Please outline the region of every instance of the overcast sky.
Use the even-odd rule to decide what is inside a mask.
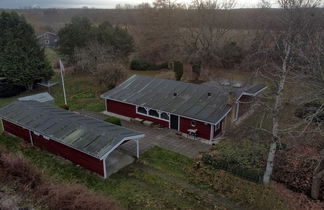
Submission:
[[[0,8],[24,8],[29,7],[52,8],[77,8],[85,7],[93,8],[91,7],[98,8],[115,8],[116,4],[130,4],[134,5],[145,2],[151,3],[154,0],[0,0]],[[255,7],[259,0],[237,0],[237,8],[246,7]],[[191,0],[178,0],[177,2],[191,3]]]

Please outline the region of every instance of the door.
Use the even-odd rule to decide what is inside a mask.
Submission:
[[[173,129],[178,130],[178,126],[179,116],[173,115],[171,113],[170,118],[170,128]]]

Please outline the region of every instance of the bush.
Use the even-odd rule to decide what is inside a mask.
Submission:
[[[143,60],[138,59],[134,59],[133,61],[132,59],[130,66],[131,70],[137,70],[141,71],[150,70],[155,70],[168,69],[168,63],[155,64],[147,62]]]
[[[295,145],[282,151],[278,151],[276,154],[272,178],[277,182],[284,183],[288,188],[293,190],[297,192],[301,192],[309,195],[311,194],[312,180],[314,173],[315,168],[320,161],[320,156],[317,150],[311,146],[303,145]],[[324,185],[322,185],[320,192],[320,199],[324,201]]]
[[[69,110],[69,106],[65,104],[59,104],[61,105],[57,105],[61,108],[67,110]]]
[[[319,110],[322,105],[320,101],[316,100],[305,104],[301,107],[296,109],[295,114],[295,116],[300,118],[304,119],[313,115]],[[312,121],[316,123],[324,122],[324,110],[322,107],[322,109],[317,115],[313,117]]]
[[[11,178],[12,178],[14,182],[18,185],[19,188],[25,191],[29,191],[33,190],[42,184],[41,174],[39,171],[32,167],[30,167],[30,163],[26,161],[21,157],[14,156],[9,154],[0,153],[0,172],[4,173],[6,179]]]
[[[119,209],[113,201],[102,196],[95,195],[94,193],[89,192],[86,188],[82,186],[77,184],[61,185],[52,184],[50,185],[44,185],[43,191],[44,195],[43,199],[49,209],[71,209],[80,210],[85,209],[83,210],[94,209],[100,210],[109,209]]]
[[[3,97],[8,97],[15,96],[19,94],[24,91],[25,91],[25,88],[21,86],[14,85],[10,83],[6,80],[2,80],[1,82],[0,80],[0,98]]]
[[[183,73],[183,64],[179,61],[175,61],[174,64],[174,71],[176,80],[179,81],[181,80]]]
[[[105,63],[101,64],[100,64],[96,70],[94,70],[93,74],[95,81],[99,84],[102,89],[106,91],[110,89],[115,87],[120,82],[127,78],[128,73],[126,69],[122,63],[114,61],[113,61]]]
[[[205,164],[211,165],[215,168],[224,170],[233,173],[233,174],[251,181],[260,182],[262,178],[264,171],[267,152],[267,148],[263,145],[248,141],[241,143],[232,143],[228,141],[225,141],[218,144],[216,150],[209,153],[203,155],[202,160]]]
[[[29,193],[32,198],[41,203],[44,203],[50,209],[69,209],[82,210],[95,209],[99,210],[114,209],[119,209],[119,208],[114,201],[106,197],[91,192],[86,188],[78,184],[62,184],[53,182],[45,177],[43,173],[32,165],[32,164],[21,157],[15,156],[10,154],[0,153],[0,178],[13,183],[18,189],[24,193]]]
[[[221,61],[224,68],[233,68],[236,64],[240,64],[242,62],[244,55],[243,57],[242,49],[238,46],[236,42],[230,42],[226,44],[225,44],[222,50],[221,55]]]
[[[113,124],[121,126],[121,120],[117,118],[113,117],[110,117],[105,120],[105,121]]]

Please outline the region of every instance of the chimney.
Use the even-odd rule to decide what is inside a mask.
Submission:
[[[227,102],[226,100],[227,105],[233,106],[232,105],[236,102],[235,93],[233,92],[229,92],[227,96]]]

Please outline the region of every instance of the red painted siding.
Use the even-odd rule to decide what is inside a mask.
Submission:
[[[180,117],[180,131],[184,133],[187,133],[188,129],[196,129],[198,130],[197,135],[198,137],[203,138],[209,140],[210,138],[211,126],[210,124],[206,124],[203,122],[199,121],[195,121],[195,125],[197,126],[192,126],[192,119],[184,118],[185,117]]]
[[[107,111],[110,112],[124,116],[130,117],[133,118],[138,118],[154,122],[155,123],[161,125],[165,127],[169,127],[169,122],[167,121],[157,119],[147,116],[141,115],[136,113],[136,106],[127,104],[124,103],[111,100],[106,100]]]
[[[23,128],[17,125],[5,120],[2,120],[4,129],[5,131],[18,137],[23,139],[28,142],[30,142],[30,139],[29,130]]]
[[[104,176],[103,161],[88,155],[72,148],[65,145],[52,140],[48,140],[42,137],[43,136],[38,136],[33,133],[32,132],[32,136],[34,144],[34,145],[40,147],[40,148],[48,151],[53,154],[61,156],[88,169],[97,173],[103,176]]]

